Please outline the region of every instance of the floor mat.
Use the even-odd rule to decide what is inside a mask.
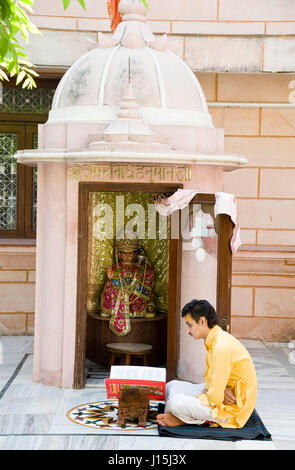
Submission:
[[[212,427],[208,424],[200,425],[186,425],[175,427],[159,426],[159,435],[166,437],[184,438],[201,439],[222,440],[238,441],[239,440],[272,440],[270,434],[264,425],[256,410],[254,410],[248,421],[243,428],[237,429],[231,429],[219,427]],[[158,406],[158,413],[164,413],[164,405],[160,403]]]
[[[158,426],[156,422],[156,416],[158,412],[158,406],[159,402],[150,400],[149,411],[145,428],[137,426],[137,421],[133,421],[127,417],[126,426],[121,426],[116,423],[118,412],[118,399],[105,399],[107,400],[80,405],[69,410],[66,415],[69,420],[77,424],[98,430],[108,434],[116,433],[120,432],[124,433],[129,432],[135,432],[146,433],[154,435],[158,435]]]

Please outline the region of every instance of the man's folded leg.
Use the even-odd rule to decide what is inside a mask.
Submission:
[[[172,380],[166,384],[165,394],[166,400],[166,402],[173,393],[180,394],[191,396],[194,397],[197,395],[202,393],[205,387],[205,383],[198,384],[194,384],[190,382],[183,381],[177,380]]]
[[[189,424],[195,424],[199,425],[203,424],[207,421],[216,421],[211,415],[211,408],[207,406],[203,406],[199,398],[193,397],[183,394],[172,393],[170,397],[166,404],[164,413],[170,413],[184,423]]]

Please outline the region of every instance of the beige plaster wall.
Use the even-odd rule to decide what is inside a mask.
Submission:
[[[34,246],[0,245],[0,335],[32,335],[34,332],[35,291],[35,269],[36,255]]]
[[[295,161],[295,109],[267,108],[259,106],[252,108],[209,107],[215,125],[225,129],[225,151],[245,154],[248,160],[247,166],[240,170],[224,174],[224,191],[237,194],[239,219],[241,226],[242,240],[244,245],[233,261],[232,320],[232,333],[239,337],[250,338],[258,338],[268,341],[289,341],[295,337]],[[295,74],[209,74],[197,73],[208,101],[212,102],[277,103],[288,103],[290,90],[289,82],[295,79]]]
[[[227,72],[291,72],[295,70],[294,54],[295,40],[295,12],[293,0],[212,0],[149,0],[150,9],[148,19],[154,33],[168,33],[179,38],[179,50],[182,57],[193,70]],[[61,0],[36,0],[32,19],[42,32],[43,37],[31,35],[31,41],[27,49],[34,64],[41,66],[49,65],[58,67],[71,65],[81,53],[87,52],[88,37],[95,41],[99,31],[110,32],[110,24],[105,0],[86,0],[87,11],[84,11],[76,0],[72,0],[68,9],[64,11]]]

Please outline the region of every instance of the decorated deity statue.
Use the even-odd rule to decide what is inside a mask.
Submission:
[[[117,239],[115,243],[115,264],[111,267],[107,268],[107,280],[102,293],[101,300],[101,315],[105,317],[110,317],[110,328],[116,335],[121,336],[128,334],[131,329],[130,317],[149,317],[154,316],[152,305],[154,304],[148,302],[152,299],[152,289],[154,281],[154,272],[152,267],[148,261],[143,250],[139,250],[138,239]]]

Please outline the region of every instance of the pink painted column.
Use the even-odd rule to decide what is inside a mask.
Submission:
[[[67,179],[66,196],[67,194],[67,215],[66,238],[65,271],[65,286],[64,309],[63,345],[63,355],[62,362],[63,366],[62,375],[62,386],[66,388],[73,387],[75,357],[76,327],[76,308],[77,290],[80,286],[77,286],[78,247],[78,183]]]
[[[216,308],[217,269],[217,260],[206,253],[206,259],[201,262],[197,261],[195,254],[197,250],[183,250],[182,255],[182,270],[181,293],[181,310],[184,305],[194,299],[202,300],[201,299],[207,300]],[[184,318],[180,318],[180,342],[178,364],[178,376],[186,380],[197,383],[203,382],[205,369],[205,357],[206,353],[203,340],[196,340],[188,335]]]
[[[181,309],[189,302],[194,299],[202,300],[201,299],[207,300],[216,308],[217,273],[217,259],[207,253],[204,261],[198,261],[196,257],[196,250],[191,245],[190,241],[183,240],[182,251],[181,303]],[[181,317],[179,339],[180,342],[177,373],[180,378],[196,383],[204,382],[205,362],[206,351],[203,340],[195,340],[188,335],[184,318]],[[192,168],[192,181],[185,185],[185,189],[195,189],[199,192],[204,193],[214,193],[218,191],[222,191],[222,180],[223,172],[222,168],[206,166],[200,167],[196,166]]]
[[[38,216],[42,214],[38,220],[37,229],[37,256],[36,279],[36,333],[34,379],[47,385],[62,386],[62,372],[64,316],[66,238],[66,220],[67,215],[66,198],[66,176],[64,164],[39,165],[38,178]]]

